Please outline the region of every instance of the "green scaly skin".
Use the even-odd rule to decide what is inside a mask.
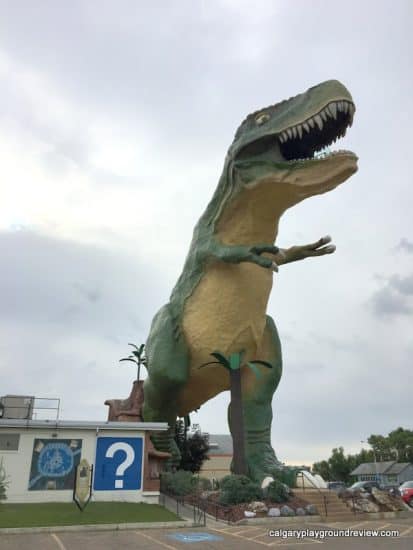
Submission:
[[[332,80],[311,88],[304,93],[249,115],[238,129],[226,157],[222,174],[211,202],[195,227],[189,252],[182,272],[167,304],[155,315],[146,345],[148,376],[144,386],[144,421],[167,421],[172,428],[167,432],[153,437],[156,449],[173,453],[168,466],[176,466],[179,461],[179,453],[173,441],[173,429],[177,415],[183,416],[189,413],[182,404],[191,370],[198,367],[192,363],[186,334],[183,328],[188,300],[208,273],[208,267],[215,262],[238,264],[245,262],[254,264],[265,270],[277,270],[280,265],[313,256],[319,256],[335,252],[328,236],[312,244],[280,249],[270,242],[226,244],[225,231],[218,236],[219,224],[236,200],[245,190],[269,181],[274,183],[275,210],[277,205],[277,188],[284,193],[284,202],[277,213],[278,219],[286,209],[308,197],[329,191],[347,179],[357,168],[355,155],[347,152],[315,159],[312,154],[344,133],[347,126],[352,124],[354,105],[350,94],[340,82]],[[250,478],[261,481],[280,465],[271,446],[272,398],[280,380],[282,367],[281,348],[275,324],[270,317],[265,318],[265,307],[262,309],[266,357],[273,365],[261,379],[243,388],[243,402],[246,455]],[[192,399],[193,409],[200,407],[206,399],[194,395]],[[229,326],[228,331],[233,331],[235,336],[237,327]],[[251,291],[247,285],[244,292]]]

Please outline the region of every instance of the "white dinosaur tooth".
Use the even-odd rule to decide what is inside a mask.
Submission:
[[[330,112],[335,120],[336,118],[337,120],[337,103],[335,102],[333,102],[329,104],[329,108]]]
[[[296,138],[297,136],[297,131],[296,127],[293,127],[292,129],[293,137]]]
[[[343,104],[343,110],[346,114],[348,111],[349,103],[346,101],[344,101]]]
[[[338,103],[337,101],[338,106],[338,110],[341,111],[345,110],[344,109],[344,103],[343,101],[339,101]]]
[[[293,136],[291,128],[288,128],[287,131],[288,136],[291,140]]]
[[[310,128],[308,123],[306,121],[305,123],[304,121],[303,126],[307,133],[311,132],[310,131]]]
[[[355,112],[355,108],[354,104],[350,103],[348,105],[348,110],[351,116],[352,117],[353,117]]]
[[[311,128],[314,128],[315,127],[315,123],[313,118],[311,116],[308,120],[308,122]]]
[[[287,140],[288,142],[289,137],[286,131],[285,130],[282,134],[284,138],[285,143]]]
[[[281,133],[278,137],[279,141],[282,143],[284,143],[284,139]]]
[[[303,130],[301,125],[298,125],[297,128],[298,134],[300,139],[301,139],[303,134]]]
[[[321,117],[318,114],[314,116],[314,119],[316,123],[320,130],[322,130],[323,126],[323,122]]]
[[[327,120],[327,116],[324,110],[320,112],[320,115],[323,121],[324,119],[325,123]]]

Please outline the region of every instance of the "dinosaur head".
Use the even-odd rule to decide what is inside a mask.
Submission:
[[[335,80],[330,80],[313,87],[301,94],[248,115],[238,129],[228,153],[228,159],[237,170],[240,176],[238,185],[249,187],[256,185],[262,181],[272,181],[294,185],[300,199],[332,189],[345,180],[357,170],[357,156],[349,151],[323,152],[323,150],[345,134],[348,127],[352,125],[355,108],[351,95],[341,83]]]

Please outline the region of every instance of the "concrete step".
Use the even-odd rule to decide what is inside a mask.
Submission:
[[[294,489],[294,494],[299,497],[316,506],[319,513],[322,517],[335,518],[350,519],[354,518],[354,514],[346,504],[346,503],[341,500],[336,493],[328,490],[320,490],[322,491],[307,489],[303,490],[298,489]]]

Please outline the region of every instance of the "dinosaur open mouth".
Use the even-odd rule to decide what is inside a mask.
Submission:
[[[286,129],[279,133],[277,137],[282,155],[287,160],[309,159],[313,158],[315,153],[329,146],[339,138],[344,136],[348,127],[352,125],[355,108],[354,104],[350,101],[346,100],[332,101],[316,114],[309,117],[302,122]]]

